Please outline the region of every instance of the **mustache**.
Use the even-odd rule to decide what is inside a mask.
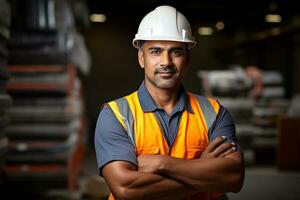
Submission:
[[[177,73],[178,71],[176,67],[171,65],[167,65],[169,66],[166,66],[158,68],[155,69],[154,74],[161,73]]]

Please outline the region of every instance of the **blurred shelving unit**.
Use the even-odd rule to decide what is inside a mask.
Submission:
[[[11,76],[6,85],[6,89],[13,99],[13,104],[7,113],[11,122],[5,130],[9,139],[8,152],[4,168],[5,183],[8,188],[17,185],[20,192],[37,192],[59,188],[64,188],[70,192],[74,192],[78,187],[79,175],[82,169],[85,149],[86,125],[86,120],[84,112],[83,91],[79,74],[88,74],[90,63],[89,53],[85,45],[83,37],[76,27],[73,11],[69,1],[59,0],[30,0],[26,1],[13,1],[11,38],[8,45],[9,49],[8,70]]]

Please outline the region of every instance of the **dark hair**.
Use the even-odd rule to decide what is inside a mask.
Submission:
[[[143,50],[144,50],[144,43],[147,41],[143,40],[138,40],[137,42],[137,46]]]

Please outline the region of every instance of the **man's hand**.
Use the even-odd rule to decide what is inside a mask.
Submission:
[[[209,143],[209,144],[203,152],[200,157],[200,159],[207,158],[215,158],[220,157],[218,158],[224,157],[229,154],[235,152],[236,150],[235,144],[233,142],[221,144],[224,142],[226,138],[224,136],[220,136],[218,137]]]
[[[164,155],[140,155],[142,156],[138,156],[138,171],[142,172],[155,174],[159,174],[160,170],[162,166],[163,158],[164,160],[166,156]]]

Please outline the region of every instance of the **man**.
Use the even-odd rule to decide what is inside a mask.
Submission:
[[[244,164],[242,155],[236,142],[235,128],[232,119],[226,109],[219,104],[216,100],[196,95],[185,91],[181,83],[183,75],[189,61],[190,49],[196,44],[192,36],[190,26],[186,18],[174,8],[169,6],[160,6],[145,16],[141,22],[132,44],[138,49],[138,61],[145,74],[145,78],[138,91],[127,96],[108,103],[103,108],[99,116],[95,133],[95,147],[100,174],[104,177],[112,193],[109,199],[166,199],[170,200],[177,199],[215,199],[225,192],[238,192],[241,188],[244,176]]]

